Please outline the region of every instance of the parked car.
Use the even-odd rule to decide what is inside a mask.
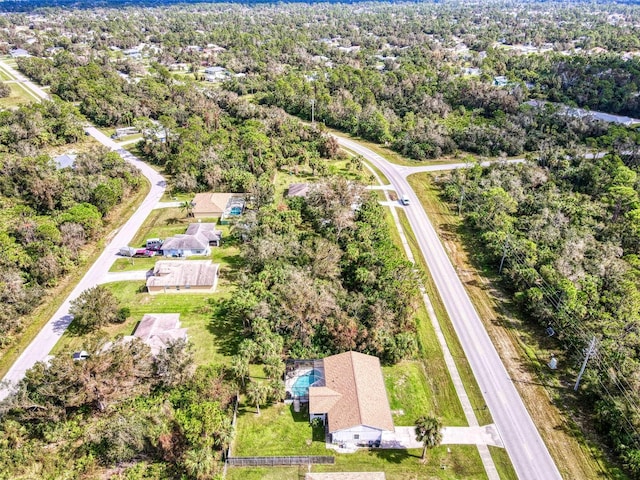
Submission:
[[[163,244],[163,240],[159,238],[151,238],[146,240],[146,248],[149,250],[156,251],[161,250],[162,244]]]
[[[156,253],[157,252],[147,249],[138,249],[133,256],[134,257],[153,257]]]
[[[83,350],[83,351],[74,352],[72,356],[73,360],[76,361],[85,360],[90,357],[89,353]]]
[[[128,246],[126,247],[121,247],[119,251],[119,254],[123,256],[132,257],[136,255],[137,249],[133,247]]]

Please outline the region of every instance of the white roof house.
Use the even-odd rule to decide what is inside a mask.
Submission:
[[[214,292],[217,285],[219,264],[212,264],[211,260],[190,260],[186,261],[172,260],[162,260],[156,262],[152,275],[149,276],[146,281],[147,290],[152,295],[159,293],[195,293]]]
[[[189,225],[185,234],[180,234],[167,238],[162,245],[162,250],[165,256],[182,257],[186,257],[194,255],[209,255],[211,252],[210,246],[219,246],[222,238],[222,232],[215,229],[216,223],[193,223]]]

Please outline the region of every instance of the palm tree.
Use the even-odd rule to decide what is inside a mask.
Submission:
[[[186,211],[187,217],[192,217],[193,215],[193,209],[195,205],[194,201],[190,201],[186,200],[180,204],[180,207],[181,211]]]
[[[422,416],[417,419],[415,428],[416,440],[423,443],[422,463],[426,461],[426,451],[437,446],[442,442],[442,423],[436,417],[430,416]]]
[[[266,403],[269,393],[269,389],[268,385],[263,382],[252,382],[247,385],[247,397],[248,401],[256,406],[257,410],[257,415],[260,415],[260,405]]]
[[[234,355],[231,360],[230,368],[235,378],[241,382],[243,388],[245,387],[245,383],[247,378],[249,378],[249,360],[245,356],[239,355]]]

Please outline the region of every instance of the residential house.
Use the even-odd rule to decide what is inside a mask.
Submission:
[[[289,185],[287,193],[287,197],[307,197],[310,190],[310,185],[307,183],[293,183]]]
[[[21,48],[17,48],[10,51],[10,54],[12,58],[26,57],[30,57],[31,56],[27,50]]]
[[[146,285],[148,292],[152,295],[159,293],[195,293],[214,292],[217,285],[219,264],[212,264],[211,260],[191,260],[187,261],[171,260],[161,260],[156,263],[152,274],[147,279]]]
[[[211,193],[209,192],[196,194],[192,202],[194,205],[192,212],[195,218],[203,218],[220,217],[226,211],[228,206],[232,199],[238,195],[231,193]]]
[[[498,76],[494,77],[493,85],[495,86],[502,87],[507,86],[509,82],[506,76]]]
[[[65,168],[74,168],[75,160],[78,156],[74,154],[64,154],[54,158],[54,162],[58,170]]]
[[[211,252],[210,246],[220,246],[222,235],[221,231],[215,229],[216,223],[201,223],[199,222],[190,224],[185,234],[179,234],[168,238],[163,242],[161,250],[165,256],[174,257],[188,257],[194,255],[209,255]]]
[[[155,357],[171,343],[179,339],[187,340],[187,328],[181,328],[181,324],[179,319],[180,315],[179,313],[160,314],[156,313],[145,314],[134,332],[133,337],[137,337],[150,347],[152,353]]]
[[[383,432],[395,432],[379,358],[351,351],[322,359],[323,370],[321,378],[315,380],[308,390],[309,410],[310,419],[321,418],[327,427],[332,443],[343,445],[374,445],[380,442]]]

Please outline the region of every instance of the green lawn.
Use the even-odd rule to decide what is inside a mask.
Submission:
[[[132,334],[144,313],[180,313],[181,325],[188,329],[188,336],[194,347],[195,357],[197,364],[222,363],[234,354],[238,343],[241,339],[241,332],[219,315],[216,307],[210,300],[223,299],[230,295],[235,287],[235,277],[234,272],[239,261],[239,248],[230,237],[228,226],[219,226],[223,233],[222,247],[212,247],[212,253],[209,257],[199,256],[189,257],[188,260],[210,259],[215,263],[220,264],[220,276],[216,292],[204,294],[159,294],[152,296],[147,293],[143,282],[137,281],[114,282],[106,285],[117,297],[122,305],[130,308],[131,314],[125,323],[118,325],[110,325],[103,329],[103,334],[110,338]],[[151,212],[134,238],[132,245],[138,247],[144,246],[146,238],[158,237],[163,238],[178,233],[184,233],[189,223],[195,220],[186,218],[184,213],[176,209],[158,209]],[[116,272],[153,269],[155,262],[165,257],[153,257],[149,258],[118,258],[110,270]],[[53,352],[72,351],[79,350],[87,340],[88,336],[79,336],[67,331],[55,347]]]
[[[31,102],[36,100],[22,87],[16,83],[10,83],[9,85],[11,92],[9,96],[4,98],[0,98],[0,108],[6,108],[4,109],[15,107],[22,104]]]
[[[298,413],[293,412],[293,407],[280,403],[269,407],[262,407],[259,417],[256,413],[256,408],[252,405],[246,405],[240,404],[237,418],[236,435],[232,449],[233,456],[271,456],[294,455],[325,455],[329,454],[325,448],[323,427],[312,429],[309,423],[307,411],[305,407]]]
[[[426,465],[420,462],[421,450],[362,450],[352,454],[340,454],[326,449],[323,454],[335,456],[335,465],[315,465],[311,467],[311,472],[384,471],[388,480],[402,480],[435,479],[450,480],[467,479],[478,480],[487,478],[475,446],[440,446],[428,452]],[[292,480],[299,480],[308,470],[307,465],[298,467],[274,467],[270,468],[230,467],[227,476],[228,480],[251,480],[255,479]]]
[[[208,300],[223,298],[230,294],[231,284],[221,276],[217,291],[212,294],[159,294],[152,296],[145,292],[143,282],[116,282],[105,285],[116,295],[122,305],[128,306],[132,312],[125,323],[110,325],[102,330],[109,339],[121,335],[131,335],[145,313],[179,313],[182,326],[186,328],[189,339],[194,346],[196,364],[223,363],[235,352],[240,335],[237,328],[216,315],[216,307]],[[78,350],[87,340],[87,336],[75,336],[67,330],[51,353],[68,352]]]

